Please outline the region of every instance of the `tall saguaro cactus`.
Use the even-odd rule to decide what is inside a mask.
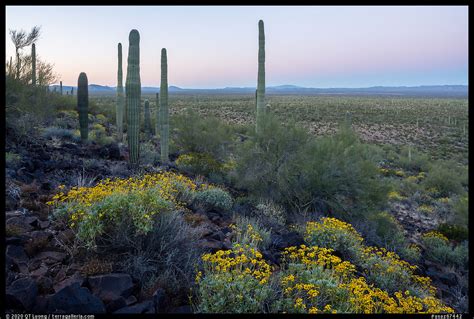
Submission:
[[[259,126],[261,125],[262,119],[265,113],[265,103],[264,105],[265,97],[265,45],[264,24],[261,19],[258,24],[259,30],[259,40],[258,63],[258,71],[257,88],[257,92],[256,129],[257,133],[259,130]]]
[[[161,163],[169,163],[169,121],[168,98],[168,94],[167,61],[167,53],[164,47],[161,52],[161,73],[160,96],[160,107],[161,115],[160,113],[161,123],[161,139],[160,143],[161,153]]]
[[[77,99],[78,111],[79,115],[79,119],[81,138],[84,141],[88,139],[88,81],[86,73],[82,72],[79,76],[78,80]]]
[[[32,45],[32,54],[31,52],[32,60],[32,86],[35,86],[36,84],[36,50],[34,42]]]
[[[63,95],[63,88],[62,81],[60,81],[60,95]]]
[[[139,48],[140,36],[137,30],[134,29],[130,31],[129,38],[129,46],[128,61],[126,83],[126,94],[127,110],[128,114],[127,133],[130,157],[130,163],[133,165],[137,165],[139,160],[139,141],[140,109],[141,93],[140,70],[140,63]]]
[[[117,81],[116,112],[116,116],[117,138],[122,143],[123,139],[124,106],[125,102],[123,88],[123,83],[122,60],[122,47],[121,43],[118,43],[118,62]]]
[[[144,105],[144,130],[147,137],[150,137],[151,135],[151,125],[150,112],[149,101],[147,100],[145,100]]]
[[[159,97],[159,93],[156,93],[156,117],[155,132],[155,136],[158,136],[160,133],[161,127],[160,122],[161,118],[160,114]]]

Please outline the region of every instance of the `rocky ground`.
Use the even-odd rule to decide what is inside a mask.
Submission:
[[[7,312],[60,313],[153,313],[161,312],[180,313],[193,312],[189,302],[172,300],[161,287],[157,287],[153,292],[143,293],[140,282],[134,281],[130,275],[116,272],[113,263],[100,256],[73,257],[70,245],[73,241],[73,232],[63,226],[52,223],[49,217],[51,210],[46,204],[54,194],[57,187],[62,184],[68,185],[87,184],[105,178],[115,176],[125,177],[134,173],[126,167],[127,154],[118,144],[104,146],[94,145],[83,146],[70,142],[61,142],[56,140],[36,139],[26,145],[13,143],[7,146],[6,151],[21,155],[22,160],[13,167],[6,167],[6,263],[5,267]],[[191,212],[187,220],[202,230],[199,245],[204,251],[214,251],[231,248],[229,225],[231,221],[229,217],[216,211],[197,211]],[[303,243],[303,239],[295,232],[286,232],[272,234],[273,245],[264,253],[265,258],[274,264],[278,263],[279,252],[282,248]],[[86,173],[82,170],[86,164],[88,168]]]

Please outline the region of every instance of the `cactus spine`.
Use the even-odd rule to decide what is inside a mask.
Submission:
[[[155,132],[155,136],[158,136],[160,133],[161,128],[160,121],[161,117],[160,114],[159,97],[159,93],[156,93],[156,117]]]
[[[144,127],[145,133],[149,138],[151,135],[151,129],[150,114],[149,101],[147,100],[145,100],[144,107]]]
[[[36,52],[35,45],[33,42],[32,47],[32,85],[35,86],[36,84]]]
[[[63,90],[62,81],[60,81],[60,95],[63,95]]]
[[[118,60],[117,83],[117,91],[116,112],[117,139],[121,142],[123,141],[123,137],[124,107],[125,101],[123,89],[123,83],[122,60],[122,46],[120,42],[118,45]]]
[[[257,108],[256,113],[257,111],[256,122],[256,131],[258,132],[260,126],[265,112],[265,106],[264,102],[265,98],[265,45],[264,24],[261,19],[258,24],[259,30],[259,40],[258,63],[258,68],[257,91]]]
[[[79,119],[81,138],[85,142],[88,138],[88,81],[86,73],[82,72],[79,76],[78,80],[77,103],[78,107]]]
[[[161,128],[161,141],[160,145],[161,151],[161,162],[166,164],[169,160],[169,121],[168,98],[168,89],[167,66],[167,53],[164,47],[161,52],[161,73],[160,96],[160,106],[161,116],[160,114],[161,122],[160,124]]]
[[[127,127],[128,144],[130,155],[130,163],[133,165],[137,165],[139,160],[139,139],[140,109],[141,93],[139,49],[140,36],[138,30],[132,29],[129,35],[129,48],[127,72],[126,83],[126,90],[127,110],[128,114],[127,119],[128,120]]]

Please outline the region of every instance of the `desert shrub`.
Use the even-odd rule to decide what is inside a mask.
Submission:
[[[113,180],[107,179],[91,187],[74,187],[66,193],[59,191],[48,204],[55,206],[55,217],[63,220],[77,233],[77,237],[89,249],[97,248],[97,243],[109,247],[115,247],[119,249],[130,245],[130,238],[147,234],[152,230],[157,216],[182,206],[182,197],[185,189],[194,190],[196,186],[193,181],[183,176],[172,173],[159,173],[144,176],[140,178],[118,179]]]
[[[377,168],[375,164],[376,154],[370,146],[360,143],[352,131],[342,129],[336,136],[319,138],[315,140],[309,139],[308,133],[292,124],[281,125],[274,118],[270,117],[262,125],[261,130],[244,143],[240,149],[237,164],[237,185],[247,189],[260,197],[270,199],[293,211],[305,214],[309,211],[330,211],[336,214],[342,214],[348,218],[368,214],[385,202],[388,189],[377,177]]]
[[[452,222],[457,225],[462,226],[464,226],[468,224],[468,215],[469,209],[468,202],[468,198],[467,194],[458,198],[453,204],[453,211],[454,213],[452,218]]]
[[[452,247],[448,240],[445,236],[440,233],[435,231],[430,232],[426,233],[422,236],[422,242],[425,248],[424,253],[424,257],[428,260],[444,265],[452,265],[459,268],[467,267],[468,255],[467,242],[461,244],[454,247]]]
[[[173,118],[173,139],[177,148],[186,153],[206,153],[218,160],[225,160],[231,147],[233,140],[233,133],[230,127],[215,117],[205,117],[199,116],[195,111],[188,111],[183,114],[178,115]]]
[[[154,142],[144,142],[140,143],[140,162],[144,164],[150,164],[152,165],[158,162],[160,154],[157,149],[157,147],[152,143]]]
[[[346,258],[358,260],[362,247],[363,239],[357,231],[349,224],[341,221],[335,218],[324,217],[318,222],[308,222],[306,226],[305,235],[305,240],[309,245],[328,248],[339,252]]]
[[[377,245],[396,252],[404,257],[404,253],[411,254],[409,260],[417,259],[413,252],[404,250],[409,249],[407,241],[403,234],[403,228],[395,218],[394,216],[386,212],[382,212],[377,214],[370,218],[369,223],[369,227],[373,229],[376,236],[371,240]]]
[[[408,170],[414,171],[418,171],[427,170],[429,164],[431,160],[428,155],[424,153],[413,147],[411,147],[411,160],[409,159],[408,154],[408,145],[401,148],[398,158],[395,159],[394,164]]]
[[[427,190],[432,189],[437,189],[437,197],[446,197],[455,194],[461,194],[463,191],[463,185],[467,185],[467,175],[462,169],[457,167],[456,163],[444,162],[436,162],[430,166],[427,176],[423,181],[422,184]]]
[[[438,226],[437,231],[446,236],[448,239],[458,241],[456,242],[461,242],[468,239],[468,230],[466,226],[456,225],[455,224],[443,223]]]
[[[232,208],[233,202],[232,196],[224,190],[220,188],[216,187],[212,187],[198,192],[194,198],[196,204],[202,206],[206,209],[210,210],[211,209],[226,211],[228,211]]]
[[[176,161],[176,164],[180,170],[193,174],[197,174],[207,176],[211,174],[220,174],[224,173],[224,168],[222,163],[213,158],[210,154],[202,153],[189,153],[180,155]]]
[[[120,265],[123,271],[128,273],[134,278],[140,281],[143,290],[145,291],[158,285],[163,288],[169,293],[175,295],[181,292],[183,295],[189,292],[190,285],[194,278],[194,268],[195,264],[199,259],[200,254],[202,253],[196,244],[199,238],[198,228],[194,228],[188,225],[181,212],[176,211],[172,211],[158,215],[152,230],[144,236],[137,238],[133,248],[126,253]]]
[[[206,254],[202,256],[203,264],[203,270],[199,272],[196,277],[197,290],[194,305],[196,312],[201,313],[255,313],[268,312],[267,303],[274,298],[275,293],[271,287],[269,280],[272,273],[270,265],[266,263],[259,251],[246,245],[235,244],[232,250],[223,251],[221,250],[213,254]]]
[[[271,224],[274,224],[280,226],[284,226],[286,223],[286,213],[284,208],[270,200],[260,199],[257,203],[255,207],[255,214]]]
[[[5,158],[6,166],[11,168],[15,168],[19,166],[21,161],[21,156],[18,154],[11,152],[6,152],[5,154]]]
[[[263,249],[268,247],[271,243],[271,231],[267,229],[260,223],[258,219],[250,217],[240,216],[234,217],[235,223],[230,226],[233,231],[232,238],[232,242],[238,244],[244,245],[248,245],[257,249]]]
[[[74,135],[74,131],[67,129],[60,128],[56,127],[47,127],[49,128],[45,128],[42,134],[43,137],[49,139],[54,138],[52,137],[58,138],[64,140],[74,141],[77,142],[78,140],[76,136]]]

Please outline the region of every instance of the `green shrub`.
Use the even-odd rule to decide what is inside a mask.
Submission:
[[[427,233],[422,236],[422,242],[425,248],[424,253],[424,257],[428,260],[444,265],[451,265],[460,268],[467,268],[468,256],[467,242],[458,245],[453,248],[450,243],[448,239],[443,235],[434,231],[432,231]]]
[[[73,130],[66,129],[54,127],[47,127],[49,128],[45,128],[42,134],[43,138],[50,139],[54,137],[57,138],[64,140],[68,140],[77,142],[79,141],[75,135]]]
[[[352,260],[358,260],[362,250],[363,244],[363,239],[357,231],[349,224],[334,218],[324,217],[318,222],[308,222],[305,231],[305,240],[309,245],[323,247],[335,250],[342,254],[343,257]]]
[[[215,187],[211,187],[213,188],[206,189],[198,192],[194,199],[197,204],[202,206],[207,210],[213,209],[225,211],[229,211],[233,205],[233,200],[231,196],[227,192],[222,189]]]
[[[468,228],[465,226],[449,224],[450,223],[444,223],[439,225],[437,230],[442,234],[446,236],[449,239],[461,242],[468,239]]]
[[[210,154],[200,153],[181,154],[176,161],[176,164],[180,170],[188,173],[201,175],[208,176],[212,173],[216,174],[220,174],[224,171],[221,163],[214,159]]]
[[[206,153],[211,155],[211,157],[217,160],[225,160],[232,145],[233,141],[233,133],[231,127],[225,124],[220,120],[214,117],[208,117],[204,118],[193,111],[187,111],[186,113],[175,116],[172,123],[174,128],[172,137],[175,143],[176,148],[186,153]]]
[[[140,162],[143,164],[150,164],[152,165],[158,162],[160,154],[157,149],[153,142],[144,142],[140,143]]]
[[[408,170],[414,171],[418,171],[427,170],[429,162],[431,161],[428,155],[424,153],[413,147],[411,147],[411,161],[408,156],[408,152],[409,146],[403,146],[400,151],[399,156],[395,159],[394,164]]]
[[[449,162],[437,162],[431,165],[426,178],[422,181],[422,185],[428,190],[435,189],[438,197],[447,197],[454,194],[461,194],[463,191],[463,185],[467,185],[467,174],[464,169],[457,167],[457,164]]]
[[[231,225],[233,232],[232,242],[237,243],[243,245],[248,245],[257,249],[263,249],[268,247],[271,243],[271,231],[265,228],[258,219],[250,217],[240,216],[236,216],[234,219],[236,223]]]
[[[286,213],[284,208],[270,200],[260,199],[257,204],[255,208],[255,214],[271,224],[275,224],[279,226],[284,226],[286,223]]]
[[[373,147],[360,143],[352,131],[343,129],[335,136],[316,139],[310,139],[307,132],[293,124],[281,125],[274,118],[270,117],[262,125],[262,129],[259,134],[253,133],[252,137],[242,145],[238,153],[237,168],[237,185],[246,189],[262,198],[270,199],[286,208],[304,214],[310,211],[328,211],[350,217],[370,214],[376,208],[385,202],[388,186],[382,183],[377,176],[378,172],[375,162],[378,155]]]
[[[405,248],[408,244],[403,234],[403,228],[395,218],[390,214],[386,212],[382,212],[377,214],[370,218],[370,224],[373,228],[377,236],[375,243],[378,246],[380,246],[392,251],[399,252]]]
[[[465,195],[460,197],[454,202],[453,207],[453,211],[454,213],[452,218],[452,222],[457,225],[462,226],[466,226],[468,223],[468,215],[469,209],[468,202],[468,198],[467,194]]]
[[[19,166],[21,160],[21,156],[18,154],[11,152],[6,152],[5,155],[6,166],[11,168],[15,168]]]

